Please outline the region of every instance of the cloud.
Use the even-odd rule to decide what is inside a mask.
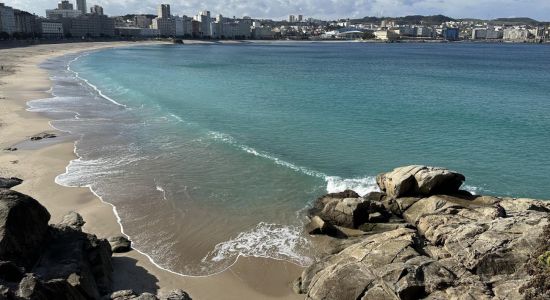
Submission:
[[[214,14],[220,13],[227,16],[241,16],[246,15],[259,18],[271,18],[278,19],[285,18],[290,14],[302,14],[308,17],[334,19],[350,17],[377,16],[400,16],[414,14],[443,14],[457,18],[468,17],[481,18],[514,17],[525,16],[548,21],[550,17],[550,0],[463,0],[459,1],[449,0],[269,0],[128,0],[88,0],[88,6],[96,4],[103,6],[108,15],[120,15],[128,13],[156,13],[156,8],[162,1],[171,4],[173,14],[182,15],[193,15],[202,10],[208,9]],[[26,10],[43,16],[46,8],[55,8],[57,0],[3,0],[7,5]],[[71,0],[74,4],[77,0]]]

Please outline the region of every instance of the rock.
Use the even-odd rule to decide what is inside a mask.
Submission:
[[[130,290],[122,290],[116,291],[112,293],[107,297],[105,297],[106,299],[119,300],[125,300],[134,299],[137,297],[136,293],[132,290],[128,289]]]
[[[377,178],[377,183],[381,190],[391,197],[396,198],[404,196],[429,195],[438,194],[448,194],[458,192],[465,179],[464,175],[442,168],[413,165],[411,166],[397,168],[390,172],[378,175]]]
[[[334,237],[340,238],[344,238],[346,235],[337,228],[329,223],[324,221],[318,216],[314,216],[306,226],[305,229],[308,234],[315,235],[322,234]]]
[[[24,181],[20,179],[15,177],[8,178],[4,178],[0,177],[0,188],[2,188],[9,189],[22,183]]]
[[[126,252],[131,251],[131,241],[129,240],[124,236],[116,236],[108,239],[110,245],[113,253],[122,253]]]
[[[47,248],[46,248],[39,261],[33,269],[33,272],[43,280],[64,279],[88,298],[98,299],[102,295],[110,293],[112,281],[111,249],[109,243],[105,240],[99,239],[93,235],[84,233],[68,226],[60,226],[51,228],[50,232],[52,237]]]
[[[490,299],[547,299],[550,292],[550,202],[530,199],[517,199],[488,196],[477,196],[457,190],[464,177],[459,174],[441,169],[412,166],[399,174],[379,177],[379,184],[384,185],[388,195],[369,195],[369,199],[357,200],[321,198],[324,210],[341,212],[340,219],[350,220],[360,203],[369,202],[382,206],[387,214],[389,210],[393,215],[385,222],[368,223],[381,220],[383,213],[372,209],[364,209],[362,216],[368,215],[368,222],[359,225],[357,230],[366,232],[366,235],[346,239],[326,255],[303,271],[296,290],[306,295],[306,299]],[[354,203],[350,210],[335,208],[347,202]],[[413,186],[403,178],[412,174]]]
[[[48,223],[51,216],[46,209],[37,201],[30,197],[12,190],[0,189],[0,260],[12,261],[21,266],[28,268],[34,265],[45,245],[49,230]]]
[[[59,225],[66,226],[68,226],[76,230],[83,230],[81,229],[85,222],[81,215],[75,212],[70,212],[69,214],[65,215]]]
[[[382,220],[386,220],[389,218],[389,214],[380,202],[373,201],[359,197],[357,198],[333,198],[329,195],[318,199],[315,210],[310,212],[314,212],[324,221],[333,225],[338,226],[355,229],[365,223],[369,222],[369,215],[378,213],[378,221]]]
[[[32,141],[38,141],[44,139],[56,138],[57,136],[56,134],[48,133],[40,133],[40,134],[33,136],[29,139]]]
[[[136,297],[135,299],[138,300],[158,300],[157,296],[153,294],[149,293],[142,293],[142,294]]]
[[[165,300],[192,300],[192,299],[189,294],[184,291],[180,289],[176,289],[171,291],[166,294],[161,296],[160,299]]]
[[[13,147],[9,147],[2,150],[6,151],[13,152],[18,150],[18,148]]]
[[[15,283],[21,281],[21,279],[25,276],[25,272],[24,268],[19,267],[13,263],[12,262],[0,261],[0,281],[11,282]]]

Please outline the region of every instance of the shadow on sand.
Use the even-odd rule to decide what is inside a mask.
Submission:
[[[113,290],[126,290],[130,289],[139,294],[146,292],[156,294],[159,288],[158,279],[141,266],[137,266],[137,260],[129,257],[120,257],[112,256],[112,263],[114,271],[113,274]]]

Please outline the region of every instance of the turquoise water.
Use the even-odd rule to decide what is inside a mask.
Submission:
[[[478,193],[520,197],[549,198],[550,146],[550,47],[539,45],[471,44],[446,44],[274,43],[238,45],[149,46],[107,50],[50,62],[49,70],[57,79],[52,99],[32,104],[38,111],[55,107],[78,113],[78,118],[59,118],[53,126],[83,135],[75,147],[80,159],[72,163],[58,181],[66,185],[89,186],[106,201],[116,206],[124,228],[139,248],[164,267],[186,274],[201,275],[218,272],[232,264],[239,255],[270,257],[306,265],[314,256],[301,232],[302,212],[314,198],[325,192],[352,188],[363,194],[375,190],[374,175],[403,165],[420,164],[443,166],[463,172],[467,178],[465,189]],[[61,68],[71,60],[70,71]]]

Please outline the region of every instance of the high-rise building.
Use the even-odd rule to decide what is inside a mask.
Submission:
[[[79,10],[82,14],[86,14],[87,12],[86,0],[76,0],[77,4],[77,10]]]
[[[98,5],[94,5],[94,6],[90,8],[90,13],[99,15],[103,15],[104,13],[103,14],[103,9],[102,7]]]
[[[158,18],[170,18],[171,15],[170,10],[170,5],[168,4],[160,4],[158,8]]]
[[[72,10],[74,9],[73,4],[66,0],[65,0],[58,3],[58,9],[61,10]]]
[[[296,16],[294,15],[290,15],[288,20],[289,20],[290,23],[292,23],[296,22]]]
[[[4,3],[0,3],[0,32],[5,32],[9,34],[13,34],[16,30],[16,26],[14,12],[13,8],[8,6],[5,6]]]
[[[50,9],[46,10],[46,16],[48,19],[55,20],[63,18],[74,18],[82,14],[83,13],[79,10],[74,10],[74,6],[69,1],[65,0],[62,1],[58,3],[58,7],[55,9]]]
[[[303,22],[303,15],[298,15],[298,22]]]
[[[35,33],[36,25],[36,16],[28,12],[15,9],[14,12],[15,21],[16,27],[16,32],[22,33],[29,34]]]

